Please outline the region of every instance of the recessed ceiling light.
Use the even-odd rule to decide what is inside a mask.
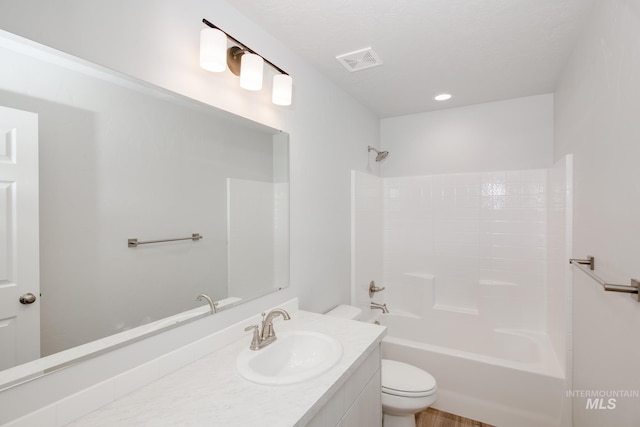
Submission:
[[[450,99],[451,97],[452,99],[452,95],[448,93],[442,93],[437,95],[433,98],[437,101],[445,101]]]

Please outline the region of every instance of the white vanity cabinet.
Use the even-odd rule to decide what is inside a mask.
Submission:
[[[381,388],[381,381],[380,370],[378,370],[375,376],[371,378],[369,382],[360,394],[354,403],[342,419],[339,425],[341,427],[356,427],[363,426],[382,427]]]
[[[366,358],[362,363],[313,418],[306,427],[325,427],[329,426],[346,427],[359,427],[363,426],[374,427],[382,425],[381,391],[380,346],[378,345]]]

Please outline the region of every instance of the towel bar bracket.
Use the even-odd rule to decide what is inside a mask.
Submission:
[[[577,259],[573,258],[569,260],[569,263],[572,264],[588,265],[590,270],[594,271],[595,267],[595,258],[592,256],[587,256],[587,258],[585,259]]]

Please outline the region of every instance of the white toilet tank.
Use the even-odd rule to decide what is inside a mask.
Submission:
[[[353,320],[361,320],[362,316],[362,310],[357,307],[349,305],[340,305],[326,313],[326,315],[336,317],[348,319]]]

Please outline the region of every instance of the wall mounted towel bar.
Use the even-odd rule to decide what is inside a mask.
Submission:
[[[166,239],[158,240],[140,241],[136,238],[128,239],[128,247],[136,247],[140,245],[147,244],[165,242],[188,240],[196,241],[204,238],[198,233],[193,233],[191,237],[179,238]]]
[[[592,271],[595,269],[595,258],[589,255],[586,259],[570,259],[569,262],[577,267],[582,271],[593,279],[603,287],[605,291],[621,292],[633,294],[632,297],[640,302],[640,296],[639,292],[640,288],[640,281],[632,278],[630,281],[632,285],[620,285],[607,283],[599,277]]]

